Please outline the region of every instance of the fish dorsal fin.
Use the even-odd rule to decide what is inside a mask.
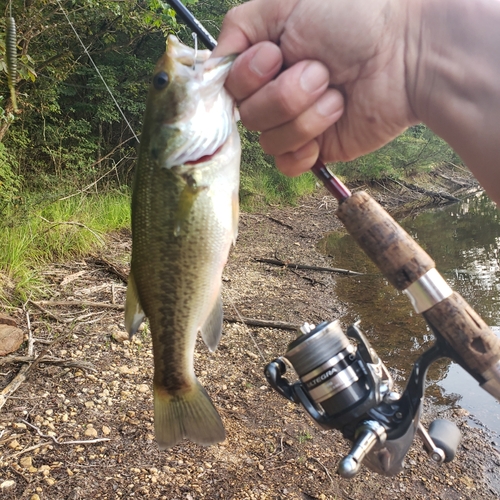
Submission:
[[[201,334],[205,343],[211,352],[215,351],[219,342],[222,333],[223,319],[223,312],[222,301],[220,293],[210,313],[201,329]]]
[[[125,314],[125,327],[131,339],[135,335],[142,322],[145,317],[145,314],[140,303],[134,278],[132,270],[129,275],[126,295]]]

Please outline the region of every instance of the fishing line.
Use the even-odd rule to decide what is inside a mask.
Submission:
[[[104,85],[124,120],[131,131],[134,137],[139,144],[140,141],[136,134],[121,108],[114,96],[112,91],[111,91],[89,52],[81,39],[62,5],[59,0],[56,0],[60,8],[73,31],[78,40],[83,48],[85,53],[88,57],[97,73],[101,79]]]

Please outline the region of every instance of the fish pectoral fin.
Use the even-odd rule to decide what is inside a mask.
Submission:
[[[201,334],[205,343],[211,352],[215,351],[222,335],[223,319],[223,308],[220,293],[210,313],[201,329]]]
[[[140,303],[134,278],[132,270],[129,275],[126,295],[125,314],[125,327],[129,335],[131,339],[135,334],[145,318],[145,314]]]
[[[155,437],[160,448],[164,449],[172,447],[184,438],[201,445],[208,445],[222,442],[225,438],[225,431],[222,421],[209,396],[201,384],[196,380],[193,386],[180,393],[174,394],[170,393],[161,387],[155,385],[154,390]]]

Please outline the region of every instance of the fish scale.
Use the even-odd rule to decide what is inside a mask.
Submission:
[[[160,447],[166,448],[174,445],[184,438],[206,445],[222,441],[225,436],[223,424],[208,395],[195,376],[193,356],[198,331],[211,351],[216,348],[222,329],[221,277],[231,244],[237,236],[239,168],[241,149],[236,124],[234,102],[222,85],[234,59],[209,60],[210,51],[194,51],[170,35],[166,54],[157,64],[148,97],[132,199],[132,262],[126,302],[126,328],[133,335],[146,315],[149,320],[153,342],[154,366],[155,435]]]

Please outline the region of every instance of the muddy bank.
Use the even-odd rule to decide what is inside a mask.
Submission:
[[[58,263],[42,271],[53,301],[79,303],[73,306],[27,305],[36,355],[43,354],[59,360],[34,365],[29,377],[0,411],[0,483],[11,481],[0,496],[15,499],[113,499],[117,498],[200,499],[418,499],[498,499],[500,490],[494,479],[500,460],[486,433],[468,425],[464,412],[425,407],[424,422],[435,416],[453,419],[465,435],[454,462],[438,467],[432,465],[417,439],[409,452],[403,472],[392,478],[381,477],[363,468],[357,479],[347,481],[335,474],[339,459],[348,452],[348,445],[336,431],[322,431],[313,425],[301,409],[283,399],[269,389],[262,374],[264,363],[283,353],[295,334],[288,330],[252,327],[226,322],[219,350],[210,354],[200,340],[195,357],[195,369],[222,416],[227,430],[226,442],[206,449],[186,442],[169,451],[159,451],[153,438],[152,357],[149,332],[145,328],[132,343],[123,339],[123,318],[119,306],[124,303],[125,284],[112,268],[92,257],[78,262]],[[317,244],[324,234],[340,226],[334,214],[335,202],[321,191],[292,209],[271,208],[258,214],[242,214],[239,239],[224,273],[224,298],[227,317],[236,315],[234,307],[244,316],[292,323],[317,322],[342,316],[343,306],[332,294],[335,274],[315,271],[285,269],[254,261],[261,257],[333,268],[336,264],[317,251]],[[126,272],[130,248],[129,234],[111,236],[104,258]],[[1,365],[1,388],[5,387],[20,370],[22,362]],[[27,332],[26,313],[20,310],[8,310]],[[18,355],[28,353],[26,343]],[[108,309],[90,303],[108,304]]]

